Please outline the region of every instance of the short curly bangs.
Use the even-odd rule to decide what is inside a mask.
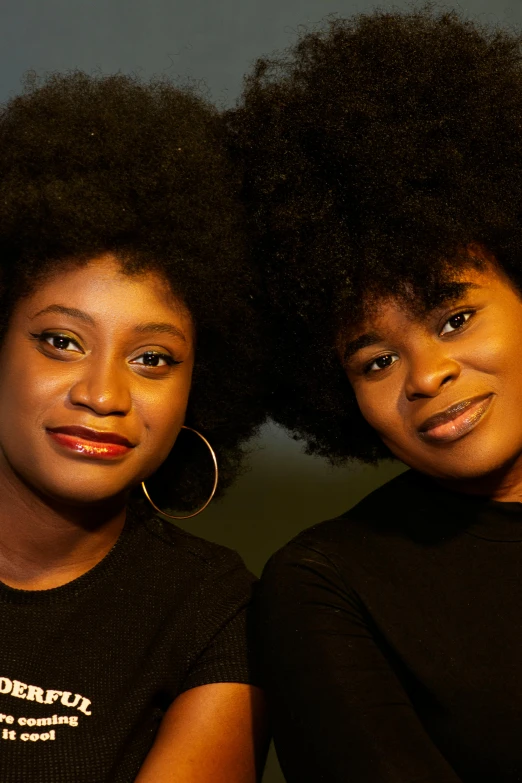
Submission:
[[[163,275],[173,291],[188,307],[195,325],[197,345],[195,369],[186,423],[206,436],[216,450],[220,467],[220,489],[226,487],[237,473],[242,455],[242,444],[265,418],[263,356],[258,337],[259,284],[247,264],[243,213],[237,197],[238,181],[228,162],[223,141],[223,126],[216,111],[192,87],[180,88],[165,80],[142,82],[138,78],[120,75],[105,77],[75,72],[43,78],[28,75],[23,93],[5,104],[0,116],[0,326],[5,331],[14,302],[62,268],[85,263],[101,253],[113,252],[129,275],[151,269]],[[208,455],[202,458],[186,437],[161,469],[163,479],[154,491],[155,502],[178,508],[195,507],[208,497],[214,472]],[[172,490],[168,498],[160,489]]]
[[[466,249],[476,243],[493,254],[517,287],[522,288],[522,35],[481,25],[429,7],[413,12],[380,12],[329,21],[326,28],[302,33],[296,45],[279,57],[259,60],[247,79],[241,104],[227,116],[231,151],[244,170],[243,196],[248,208],[256,261],[264,273],[281,342],[277,364],[278,382],[271,409],[274,419],[307,442],[309,452],[326,456],[335,463],[353,457],[370,463],[391,455],[361,415],[334,348],[340,328],[360,322],[367,302],[386,296],[401,297],[409,290],[420,308],[434,307],[461,266],[471,263]]]

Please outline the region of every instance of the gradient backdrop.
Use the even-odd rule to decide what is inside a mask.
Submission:
[[[19,91],[21,75],[28,69],[42,71],[78,68],[106,73],[133,72],[146,76],[163,73],[205,81],[216,103],[232,106],[240,92],[243,73],[248,70],[257,56],[289,45],[300,26],[317,23],[327,14],[349,15],[374,8],[408,7],[406,2],[351,0],[0,0],[0,101]],[[402,465],[389,463],[376,469],[357,466],[334,470],[320,460],[304,455],[301,447],[274,426],[267,426],[254,444],[247,471],[226,497],[184,527],[202,536],[238,549],[253,572],[259,573],[270,554],[305,527],[346,510],[374,488],[402,470]],[[515,0],[508,7],[504,0],[470,0],[461,4],[449,1],[443,5],[484,21],[499,21],[511,27],[522,23],[522,2]],[[263,783],[280,783],[284,780],[272,752]]]

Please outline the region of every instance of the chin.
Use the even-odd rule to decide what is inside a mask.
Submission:
[[[127,481],[115,481],[115,476],[98,476],[94,481],[92,476],[82,476],[80,472],[74,474],[67,471],[66,475],[18,475],[26,486],[46,503],[82,508],[115,504],[115,502],[124,503],[130,489]]]

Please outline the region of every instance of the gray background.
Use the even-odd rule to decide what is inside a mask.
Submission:
[[[19,90],[21,76],[27,69],[42,71],[80,68],[89,71],[139,73],[145,76],[161,73],[207,81],[212,97],[221,105],[233,105],[240,91],[242,76],[258,55],[269,53],[292,42],[300,25],[315,24],[328,14],[348,15],[373,8],[376,3],[352,0],[0,0],[0,97],[2,101]],[[195,533],[238,549],[251,569],[258,574],[271,553],[302,529],[322,519],[337,515],[403,468],[391,462],[376,469],[357,466],[333,470],[319,460],[303,455],[302,448],[273,426],[267,426],[253,446],[247,471],[226,498],[185,526]],[[457,8],[462,14],[518,27],[522,20],[522,3],[518,0],[509,6],[490,0],[471,0],[463,4],[445,3],[446,8]],[[275,756],[271,753],[263,783],[279,783],[283,780]],[[379,2],[380,8],[407,7],[407,2]]]

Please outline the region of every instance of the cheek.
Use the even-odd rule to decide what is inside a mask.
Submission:
[[[11,427],[15,424],[22,428],[32,422],[38,421],[48,412],[54,408],[59,401],[62,406],[67,396],[70,380],[64,372],[50,376],[41,365],[38,356],[27,356],[26,352],[8,352],[3,350],[0,356],[0,417],[3,424]]]
[[[513,369],[513,355],[515,351],[518,356],[519,352],[518,346],[513,344],[513,334],[491,330],[486,332],[480,340],[475,340],[464,343],[460,352],[454,357],[464,371],[471,370],[493,376],[500,376]]]
[[[484,391],[493,391],[497,396],[497,408],[503,410],[505,415],[518,415],[518,411],[522,405],[522,374],[520,370],[520,336],[522,332],[522,321],[515,317],[512,329],[491,328],[486,332],[481,340],[469,345],[467,350],[457,357],[461,367],[460,383],[466,394],[478,393]]]
[[[353,386],[360,411],[363,417],[382,438],[388,440],[398,437],[403,430],[403,420],[400,414],[400,393],[397,389],[395,384],[388,384],[382,383]]]
[[[190,372],[185,372],[176,376],[172,384],[164,384],[160,381],[141,389],[135,396],[135,408],[147,435],[148,452],[157,466],[165,460],[173,445],[185,420],[185,416],[190,390]]]
[[[407,403],[403,388],[403,380],[398,373],[389,378],[388,382],[384,380],[374,384],[367,384],[360,390],[355,389],[356,398],[362,415],[379,436],[386,447],[399,459],[409,465],[418,449],[418,442],[414,435],[407,427],[407,417],[403,406]]]

